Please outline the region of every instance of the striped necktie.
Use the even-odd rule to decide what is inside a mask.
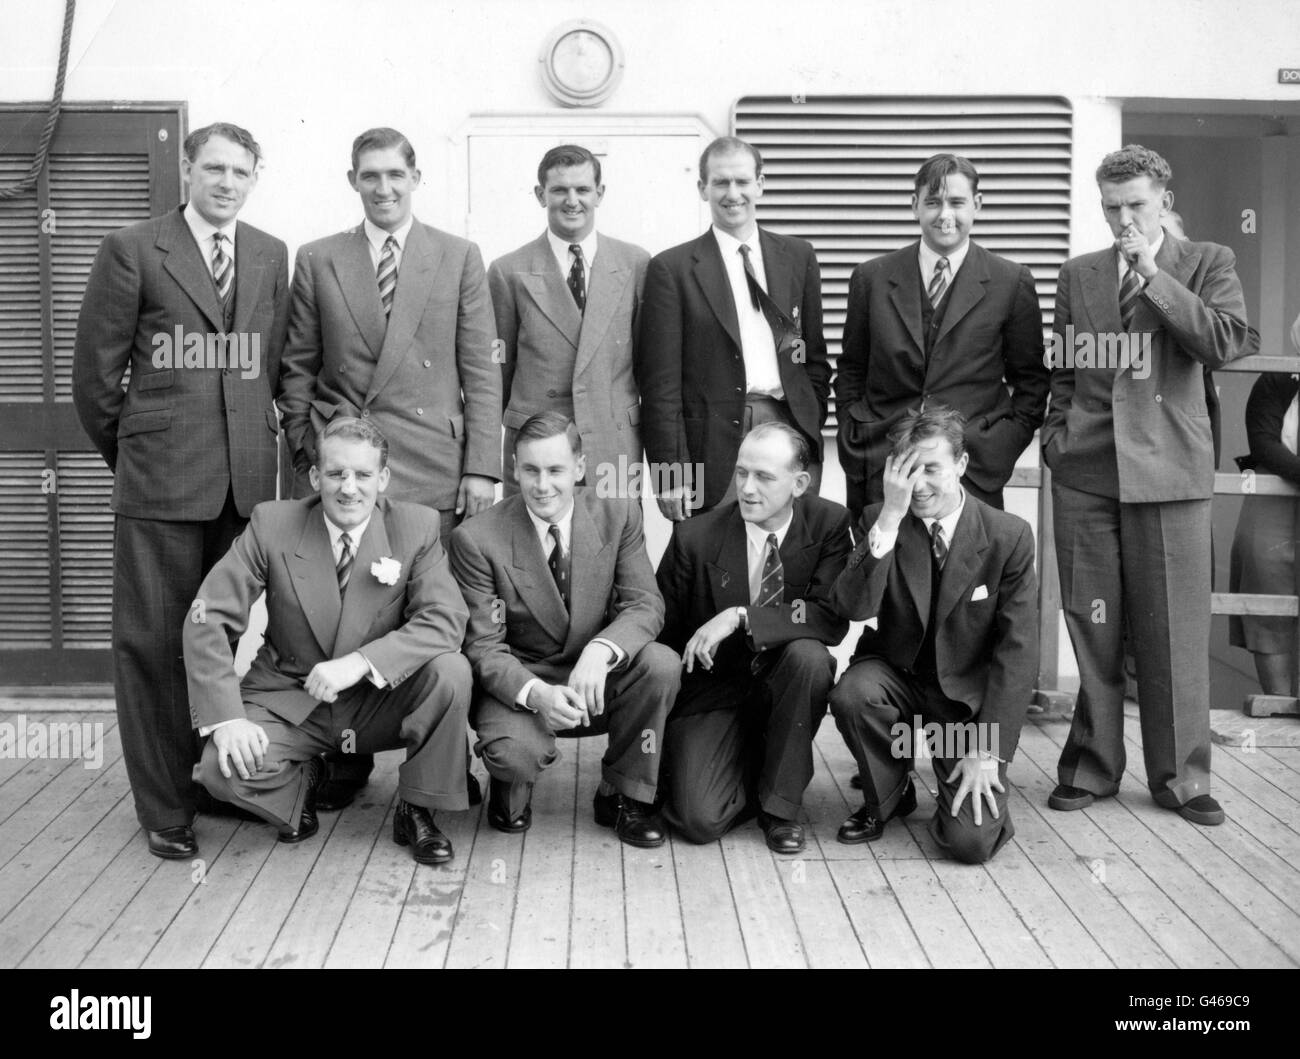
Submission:
[[[219,298],[224,312],[229,310],[233,286],[233,261],[224,249],[224,243],[227,237],[218,230],[213,237],[212,271]]]
[[[348,533],[344,532],[340,537],[341,552],[336,568],[336,573],[340,596],[342,596],[349,582],[355,556],[352,547],[352,542]]]
[[[949,263],[947,257],[940,257],[937,261],[927,292],[932,307],[936,307],[942,299],[948,286],[947,272]]]
[[[759,589],[753,604],[760,607],[778,607],[782,601],[784,592],[784,573],[776,534],[770,532],[767,537],[764,561]]]
[[[392,306],[397,276],[397,265],[395,252],[397,244],[395,238],[390,235],[384,243],[377,269],[377,280],[379,292],[386,318],[390,315]]]
[[[1131,329],[1138,302],[1137,300],[1143,286],[1139,278],[1132,268],[1126,264],[1124,273],[1119,292],[1119,303],[1122,326],[1126,332]]]
[[[573,256],[573,260],[567,282],[569,288],[580,313],[585,313],[586,292],[585,287],[584,259],[581,244],[570,244],[568,249]]]
[[[931,548],[933,557],[938,569],[942,570],[948,556],[949,548],[942,525],[937,519],[931,526]]]
[[[743,261],[743,267],[751,299],[752,306],[756,310],[761,311],[762,307],[761,301],[762,287],[757,278],[750,255],[751,249],[749,245],[742,243],[739,248]]]

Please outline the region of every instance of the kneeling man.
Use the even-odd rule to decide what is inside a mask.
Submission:
[[[441,863],[453,857],[451,844],[434,823],[433,811],[467,809],[465,728],[471,688],[471,670],[460,649],[468,615],[441,544],[438,512],[423,506],[379,498],[388,485],[387,442],[377,428],[357,418],[335,418],[320,432],[310,478],[316,497],[259,504],[248,527],[203,581],[184,628],[183,641],[193,724],[209,739],[193,777],[213,794],[277,825],[281,842],[299,842],[318,831],[315,797],[327,773],[320,753],[338,749],[365,754],[405,746],[408,755],[400,770],[394,841],[411,847],[418,863]],[[234,671],[233,647],[247,627],[250,609],[265,589],[268,618],[265,640],[242,683]]]
[[[663,605],[646,552],[640,505],[633,499],[599,497],[594,490],[575,487],[586,471],[580,434],[568,416],[549,411],[528,417],[515,436],[515,474],[521,491],[460,526],[450,537],[451,566],[471,611],[465,647],[477,684],[470,718],[479,738],[476,747],[491,774],[487,821],[500,831],[522,832],[531,825],[531,791],[541,772],[560,760],[555,736],[610,735],[594,806],[596,823],[613,827],[623,842],[648,849],[664,844],[664,833],[651,806],[656,796],[665,720],[680,683],[680,658],[654,640],[663,623]]]
[[[929,828],[936,842],[947,855],[970,864],[987,861],[1015,833],[1006,805],[1005,780],[1033,688],[1038,662],[1037,600],[1033,537],[1028,524],[965,493],[959,482],[969,463],[964,444],[964,416],[946,406],[933,404],[904,418],[890,435],[891,451],[884,468],[884,501],[865,508],[860,526],[864,534],[833,590],[833,604],[848,620],[876,620],[860,639],[852,663],[831,694],[830,705],[840,732],[858,761],[865,804],[839,828],[838,841],[851,844],[878,839],[887,820],[908,815],[917,805],[910,776],[916,731],[934,721],[944,736],[932,749],[939,803]]]

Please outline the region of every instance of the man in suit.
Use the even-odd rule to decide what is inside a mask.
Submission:
[[[794,854],[806,848],[799,816],[804,792],[813,774],[812,740],[825,713],[836,665],[827,648],[841,642],[849,626],[827,605],[827,596],[851,549],[848,513],[843,507],[808,493],[811,452],[805,435],[785,423],[769,422],[752,429],[740,446],[735,470],[737,499],[677,525],[657,575],[667,611],[661,640],[682,654],[686,670],[666,736],[667,818],[691,842],[709,842],[756,812],[770,850]]]
[[[910,773],[917,739],[937,735],[931,750],[938,786],[938,804],[929,826],[936,844],[948,855],[967,864],[988,861],[1014,833],[1005,795],[1006,767],[1014,754],[1038,667],[1037,589],[1032,531],[1022,519],[988,506],[960,485],[970,460],[962,414],[933,402],[905,416],[894,428],[882,478],[884,501],[867,507],[860,524],[863,536],[833,590],[832,605],[849,620],[869,620],[850,666],[830,695],[830,707],[863,779],[864,803],[838,830],[839,842],[854,844],[878,839],[889,819],[909,815],[917,805]]]
[[[275,496],[277,420],[275,405],[288,311],[287,251],[283,242],[235,218],[257,180],[261,149],[246,130],[225,122],[195,130],[185,139],[182,171],[188,186],[188,203],[173,213],[126,227],[106,237],[92,265],[78,321],[73,374],[74,402],[83,427],[114,475],[112,507],[115,514],[113,612],[114,685],[123,749],[137,812],[152,854],[184,860],[198,853],[191,825],[196,805],[191,773],[199,749],[189,722],[180,639],[182,619],[203,577],[243,527],[255,504]]]
[[[882,473],[891,429],[910,411],[938,400],[966,416],[969,463],[963,488],[993,506],[1002,508],[1002,489],[1043,418],[1049,375],[1043,363],[1042,321],[1032,275],[1027,268],[988,251],[971,240],[970,232],[981,205],[978,172],[968,158],[940,153],[926,160],[915,175],[911,209],[921,228],[921,239],[899,250],[859,265],[853,272],[835,390],[839,413],[838,446],[846,476],[848,505],[856,521],[866,504],[882,500]]]
[[[449,548],[454,573],[471,611],[465,648],[477,683],[470,718],[479,738],[475,747],[491,775],[487,821],[498,830],[521,833],[531,825],[531,791],[541,772],[560,759],[555,736],[609,733],[594,805],[596,823],[613,828],[624,843],[647,848],[663,845],[664,833],[651,805],[656,795],[664,724],[680,681],[680,658],[654,640],[663,622],[663,605],[645,549],[640,503],[627,498],[602,498],[595,490],[576,487],[585,470],[581,438],[573,421],[552,411],[529,417],[516,434],[515,470],[520,492],[455,530]]]
[[[212,794],[272,822],[284,843],[305,840],[318,830],[315,799],[326,773],[321,751],[351,744],[366,752],[406,746],[392,836],[422,863],[443,863],[454,856],[450,842],[435,825],[433,812],[467,808],[465,726],[472,682],[469,664],[459,652],[468,614],[446,561],[437,514],[420,505],[380,499],[389,483],[386,438],[368,421],[335,416],[320,434],[310,479],[317,496],[258,505],[247,529],[203,580],[183,631],[193,725],[211,737],[193,774]],[[232,646],[246,629],[251,607],[265,590],[268,616],[265,640],[242,682],[235,672]]]
[[[596,232],[596,213],[604,194],[599,160],[582,146],[564,145],[547,150],[539,166],[535,197],[546,211],[548,226],[544,234],[492,263],[488,277],[501,351],[505,433],[502,458],[506,496],[518,491],[513,474],[515,433],[531,415],[552,410],[574,419],[582,439],[590,487],[606,482],[625,485],[641,461],[640,408],[633,368],[634,331],[649,255],[641,248]]]
[[[1104,216],[1116,240],[1110,247],[1067,261],[1058,280],[1052,347],[1051,401],[1042,432],[1043,459],[1052,472],[1053,518],[1063,609],[1079,666],[1080,690],[1049,806],[1061,810],[1079,809],[1117,792],[1125,768],[1123,630],[1127,622],[1137,663],[1138,696],[1148,785],[1157,803],[1200,825],[1220,824],[1225,814],[1210,792],[1209,672],[1211,499],[1215,483],[1211,423],[1207,410],[1204,371],[1259,352],[1259,336],[1249,325],[1234,255],[1223,245],[1182,241],[1161,228],[1172,202],[1170,166],[1158,153],[1135,144],[1105,156],[1096,173]]]
[[[365,216],[361,226],[302,246],[296,258],[281,407],[295,470],[294,496],[309,495],[308,470],[315,460],[314,435],[334,416],[358,416],[374,423],[390,441],[392,498],[424,504],[440,512],[444,540],[459,520],[491,507],[500,475],[501,374],[494,359],[492,307],[479,251],[475,244],[416,221],[411,198],[421,179],[412,144],[397,130],[375,127],[353,141],[348,181],[361,200]],[[343,808],[365,783],[374,762],[368,755],[331,756],[332,776],[320,799],[321,809]]]
[[[634,366],[644,411],[643,430],[651,478],[662,514],[676,522],[734,497],[733,470],[741,441],[751,428],[767,421],[786,422],[805,436],[812,454],[809,491],[817,493],[830,375],[823,331],[819,265],[810,243],[756,226],[756,207],[763,190],[762,157],[754,146],[733,136],[714,140],[701,155],[698,189],[702,200],[709,203],[714,224],[701,237],[658,254],[648,267]]]

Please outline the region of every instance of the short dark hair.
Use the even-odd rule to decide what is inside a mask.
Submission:
[[[715,139],[705,148],[699,159],[699,179],[702,184],[708,184],[708,161],[714,155],[721,155],[748,151],[754,161],[756,178],[762,176],[763,161],[759,150],[752,144],[737,137],[726,136]]]
[[[601,165],[599,160],[591,151],[579,145],[566,144],[554,147],[547,151],[539,164],[537,173],[538,185],[544,189],[546,185],[547,174],[552,168],[578,167],[589,163],[593,169],[595,184],[601,185]]]
[[[519,429],[515,437],[514,448],[516,455],[520,446],[525,442],[548,439],[562,434],[566,437],[575,456],[582,455],[582,443],[581,436],[573,420],[564,414],[552,411],[531,415]]]
[[[919,197],[923,192],[929,195],[938,194],[947,177],[955,173],[967,177],[973,194],[978,192],[979,174],[973,163],[966,157],[950,153],[938,153],[925,160],[917,171],[914,178],[914,193]]]
[[[400,148],[408,167],[412,170],[417,169],[415,152],[410,142],[405,135],[394,129],[386,127],[376,127],[364,131],[354,139],[351,151],[351,166],[353,173],[358,169],[360,156],[364,151]]]
[[[896,459],[921,441],[931,437],[942,437],[949,441],[955,459],[959,459],[965,451],[965,440],[964,427],[967,419],[962,413],[940,402],[932,402],[923,407],[910,411],[889,431],[890,452]]]
[[[246,129],[228,122],[216,122],[190,132],[183,142],[183,148],[186,159],[193,163],[203,145],[213,136],[221,136],[239,145],[253,155],[255,169],[262,157],[260,146]]]
[[[1172,180],[1172,169],[1167,161],[1155,151],[1138,144],[1128,144],[1121,149],[1110,153],[1105,156],[1096,171],[1095,176],[1098,183],[1122,183],[1144,176],[1149,177],[1153,183],[1164,187]]]
[[[753,427],[741,442],[774,434],[779,434],[787,439],[791,447],[794,467],[796,471],[807,471],[812,459],[811,446],[802,433],[784,422],[776,421],[768,421]]]
[[[316,465],[318,469],[325,441],[332,438],[339,438],[344,440],[366,442],[380,451],[380,468],[387,466],[389,446],[387,439],[381,431],[367,420],[354,417],[340,417],[330,420],[316,435]]]

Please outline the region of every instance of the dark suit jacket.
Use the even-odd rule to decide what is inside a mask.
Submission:
[[[626,474],[641,459],[640,408],[633,368],[633,338],[649,256],[642,248],[600,234],[590,274],[585,312],[580,313],[556,261],[546,233],[492,263],[488,273],[498,337],[501,341],[505,436],[502,453],[508,491],[512,491],[514,434],[533,413],[555,410],[572,416],[580,432],[587,461],[587,484],[596,485],[602,464],[616,471],[623,456]]]
[[[319,704],[301,686],[314,665],[360,650],[391,687],[432,659],[460,648],[468,614],[450,571],[440,537],[437,513],[419,505],[379,500],[357,549],[349,585],[341,603],[335,575],[335,564],[318,496],[303,499],[259,504],[247,528],[204,579],[195,602],[202,605],[203,621],[195,621],[195,609],[185,619],[183,638],[191,717],[195,728],[245,716],[243,702],[257,703],[290,724],[300,724]],[[234,672],[232,645],[246,629],[251,606],[265,589],[268,618],[265,639],[242,683]],[[401,564],[395,585],[384,584],[372,573],[372,563],[387,557]]]
[[[1297,395],[1298,384],[1296,375],[1279,373],[1262,373],[1253,385],[1246,405],[1245,418],[1250,454],[1236,459],[1240,469],[1278,475],[1296,484],[1300,484],[1300,456],[1290,450],[1281,439],[1283,425],[1288,408]]]
[[[502,702],[512,706],[520,690],[534,675],[549,683],[563,683],[584,648],[597,636],[611,641],[626,653],[624,665],[658,634],[663,622],[663,605],[645,549],[641,510],[637,501],[599,498],[593,489],[576,489],[571,536],[571,612],[566,612],[522,496],[517,493],[458,527],[449,540],[452,569],[471,612],[465,648],[480,689]]]
[[[740,443],[747,386],[735,305],[716,238],[710,229],[696,239],[658,254],[649,262],[635,357],[636,376],[643,407],[643,433],[649,463],[681,467],[699,462],[704,466],[702,506],[710,507],[720,502],[732,475]],[[769,295],[781,311],[784,334],[776,349],[780,376],[791,414],[813,448],[815,460],[821,460],[821,430],[826,418],[830,373],[823,333],[820,272],[812,246],[803,240],[760,229],[760,243]]]
[[[219,516],[230,487],[240,514],[247,517],[256,503],[275,496],[277,420],[275,406],[288,311],[287,250],[283,242],[240,221],[235,234],[235,312],[232,332],[246,336],[250,353],[256,341],[258,371],[247,379],[243,370],[165,366],[163,337],[174,347],[176,335],[224,334],[223,316],[210,270],[182,214],[183,208],[118,230],[104,238],[90,272],[78,320],[73,373],[74,403],[85,431],[114,474],[112,510],[124,516],[172,521],[203,521]],[[120,385],[129,366],[130,376],[125,393]]]
[[[814,639],[833,647],[842,641],[849,626],[828,604],[830,589],[843,568],[851,547],[849,515],[841,505],[807,494],[795,500],[792,522],[780,548],[785,584],[782,604],[771,608],[751,605],[746,535],[738,504],[734,501],[674,525],[672,539],[656,574],[667,608],[661,641],[680,653],[697,629],[727,607],[746,606],[750,633],[737,632],[717,647],[712,672],[697,669],[683,676],[684,685],[692,681],[720,682],[734,676],[749,680],[754,653],[780,647],[796,639]],[[712,706],[707,696],[685,696],[686,713],[705,712]]]
[[[835,385],[841,458],[845,466],[865,466],[865,480],[878,483],[889,451],[888,432],[908,412],[928,401],[944,402],[967,416],[966,440],[971,459],[966,474],[979,487],[991,493],[1002,488],[1042,419],[1050,382],[1044,362],[1042,319],[1031,273],[1026,267],[989,252],[973,241],[945,299],[947,303],[928,363],[924,351],[918,242],[857,266],[851,277],[842,348]]]
[[[315,432],[336,415],[367,417],[389,440],[390,497],[442,509],[452,508],[463,473],[500,479],[501,376],[493,357],[494,327],[491,304],[480,253],[472,243],[418,222],[413,223],[402,255],[390,319],[385,320],[364,226],[302,246],[296,260],[288,343],[284,355],[284,426],[297,471],[296,494],[310,492],[306,471],[315,457]]]
[[[1056,367],[1051,374],[1051,402],[1041,434],[1044,460],[1057,480],[1069,487],[1131,503],[1211,498],[1213,492],[1214,462],[1211,421],[1206,404],[1204,366],[1215,368],[1259,351],[1259,335],[1247,322],[1244,298],[1231,249],[1217,244],[1184,241],[1166,234],[1155,262],[1160,270],[1139,296],[1132,332],[1151,336],[1146,378],[1135,378],[1133,369]],[[1053,333],[1065,353],[1073,348],[1078,335],[1118,335],[1123,332],[1118,303],[1118,264],[1114,247],[1069,260],[1059,275]]]
[[[947,698],[967,705],[974,720],[999,724],[998,757],[1012,759],[1038,672],[1038,606],[1033,537],[1029,525],[1019,517],[991,508],[968,494],[942,573],[936,615],[935,656],[940,686]],[[874,504],[865,509],[860,525],[862,539],[832,591],[832,605],[848,620],[877,619],[877,628],[866,628],[854,655],[877,657],[906,672],[914,670],[929,622],[931,586],[931,541],[922,520],[910,514],[902,521],[894,549],[878,560],[871,555],[867,536],[883,505]]]

